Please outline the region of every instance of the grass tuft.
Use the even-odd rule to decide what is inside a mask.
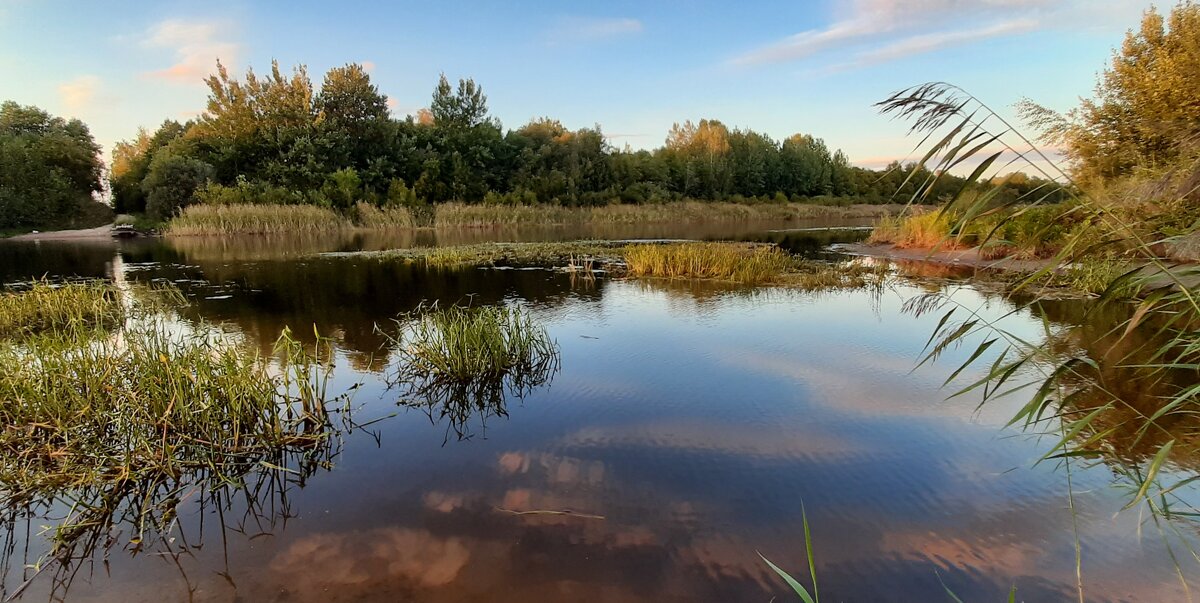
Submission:
[[[773,246],[726,243],[680,243],[661,245],[639,245],[627,247],[623,252],[629,274],[636,277],[701,278],[733,281],[745,284],[761,284],[776,281],[796,264],[793,257]]]

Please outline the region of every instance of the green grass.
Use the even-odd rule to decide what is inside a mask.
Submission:
[[[516,372],[530,372],[536,367],[557,360],[557,346],[544,329],[536,324],[528,312],[517,307],[497,306],[467,307],[455,306],[422,310],[400,321],[401,328],[393,341],[404,356],[403,370],[426,380],[466,382],[481,379],[499,379]]]
[[[506,394],[522,398],[534,389],[548,383],[558,371],[560,358],[557,344],[528,312],[517,307],[494,306],[476,307],[451,306],[423,308],[397,321],[394,333],[383,332],[399,352],[398,362],[388,378],[391,387],[400,390],[399,405],[424,409],[432,420],[448,419],[450,428],[461,438],[468,437],[467,423],[474,415],[484,422],[489,416],[506,416]]]
[[[0,292],[0,338],[18,338],[46,331],[60,331],[81,328],[102,328],[116,326],[124,320],[125,312],[116,292],[111,286],[98,281],[68,284],[53,284],[48,281],[36,281],[26,289]]]
[[[94,282],[56,286],[37,282],[31,289],[0,296],[10,327],[0,342],[0,386],[5,402],[0,408],[0,503],[7,508],[66,505],[68,514],[53,530],[52,558],[66,567],[71,559],[90,554],[105,542],[120,521],[132,523],[134,544],[148,531],[168,530],[181,492],[193,488],[208,491],[245,486],[249,474],[277,471],[291,459],[308,459],[328,453],[330,430],[326,384],[330,370],[284,331],[271,357],[264,357],[202,323],[182,332],[161,308],[178,303],[181,297],[152,290],[122,289]]]

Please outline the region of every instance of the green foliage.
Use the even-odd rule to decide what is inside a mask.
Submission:
[[[406,119],[392,119],[386,100],[360,65],[351,64],[329,70],[316,90],[302,65],[285,74],[275,62],[265,78],[250,70],[239,80],[218,62],[215,74],[205,80],[209,90],[208,109],[194,124],[165,123],[152,135],[143,130],[135,140],[117,145],[111,182],[119,210],[139,212],[148,204],[145,182],[159,154],[183,156],[212,165],[212,183],[193,196],[175,195],[154,207],[157,215],[193,201],[224,204],[264,203],[321,205],[352,214],[360,201],[380,207],[409,207],[420,224],[431,221],[431,205],[458,203],[511,207],[538,206],[602,207],[612,203],[661,204],[688,199],[782,204],[837,198],[863,203],[886,203],[895,200],[889,188],[904,179],[898,164],[881,173],[850,166],[844,154],[829,149],[818,137],[797,135],[782,142],[749,130],[730,130],[719,121],[707,119],[674,126],[664,147],[649,152],[612,149],[599,126],[572,130],[551,118],[539,118],[507,133],[488,112],[486,94],[472,79],[461,79],[455,87],[444,75],[436,86],[429,109]],[[960,185],[963,180],[945,176],[939,195]]]
[[[1190,1],[1177,3],[1165,18],[1154,6],[1146,12],[1139,27],[1128,32],[1120,50],[1115,52],[1110,66],[1101,75],[1094,99],[1084,99],[1079,107],[1064,116],[1028,101],[1021,104],[1025,116],[1044,133],[1047,141],[1064,145],[1076,179],[1085,184],[1095,184],[1130,175],[1142,169],[1162,170],[1182,159],[1194,162],[1197,137],[1200,133],[1200,103],[1196,103],[1196,83],[1200,78],[1200,6]]]
[[[165,220],[175,215],[178,211],[195,201],[197,191],[202,190],[213,179],[214,171],[211,165],[199,159],[179,154],[168,152],[157,153],[148,170],[146,178],[142,182],[142,190],[146,197],[146,211],[150,216]]]
[[[362,197],[361,180],[356,170],[352,168],[344,168],[333,172],[327,176],[322,191],[326,198],[334,207],[343,209],[351,207]]]
[[[91,201],[93,193],[102,191],[100,179],[102,167],[99,157],[99,149],[86,126],[78,120],[63,120],[33,106],[22,106],[10,101],[0,104],[0,228],[29,227],[63,222],[64,218],[78,215],[85,204]]]

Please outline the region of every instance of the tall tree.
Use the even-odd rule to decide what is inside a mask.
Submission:
[[[65,120],[33,106],[22,106],[8,100],[0,105],[0,227],[37,226],[75,216],[83,204],[91,200],[93,195],[102,191],[101,177],[103,166],[99,156],[99,148],[86,125],[77,119]]]

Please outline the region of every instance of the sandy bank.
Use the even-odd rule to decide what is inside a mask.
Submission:
[[[885,244],[852,243],[834,245],[832,249],[852,255],[897,260],[924,261],[943,264],[975,268],[1028,272],[1040,270],[1050,264],[1050,260],[1042,259],[1018,259],[1009,257],[997,259],[987,259],[980,256],[978,249],[935,250],[927,249],[904,249]]]

